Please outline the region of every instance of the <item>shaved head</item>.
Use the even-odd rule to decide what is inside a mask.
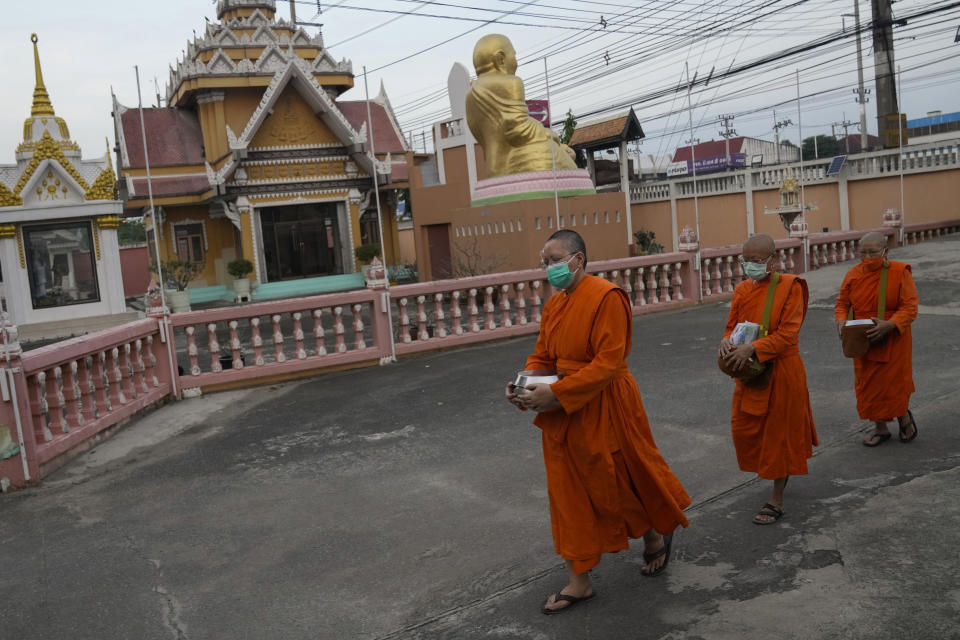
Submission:
[[[548,239],[548,243],[551,241],[558,241],[569,253],[582,253],[584,256],[584,265],[586,265],[587,252],[584,240],[580,234],[570,229],[560,229],[552,234]]]
[[[743,254],[754,253],[766,256],[772,255],[775,250],[775,243],[772,237],[766,234],[755,234],[748,239],[744,244],[742,248]]]
[[[887,247],[887,237],[880,232],[872,231],[865,234],[860,240],[860,247],[867,246],[874,248],[882,249]]]

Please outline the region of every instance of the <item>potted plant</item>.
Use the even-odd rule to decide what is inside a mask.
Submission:
[[[204,263],[185,261],[174,258],[160,262],[163,276],[169,289],[166,294],[167,300],[173,312],[190,311],[189,294],[186,290],[188,285],[197,278],[204,268]],[[152,273],[157,274],[156,262],[153,262],[150,269]]]
[[[364,275],[366,277],[370,267],[369,266],[370,261],[375,257],[379,257],[381,254],[381,248],[379,243],[367,243],[357,246],[355,249],[355,256],[358,262],[361,264]]]
[[[247,277],[254,269],[253,263],[247,259],[239,258],[229,262],[227,266],[227,272],[234,278],[233,285],[234,290],[238,299],[250,299],[251,282]]]

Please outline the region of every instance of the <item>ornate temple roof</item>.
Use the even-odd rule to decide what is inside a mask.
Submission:
[[[640,124],[632,108],[625,113],[619,116],[581,125],[576,127],[569,142],[569,146],[580,149],[589,150],[601,150],[619,145],[623,141],[631,141],[643,138],[644,134]]]
[[[39,57],[36,34],[31,34],[34,52],[35,87],[30,116],[24,123],[23,140],[16,150],[16,165],[0,165],[0,207],[19,206],[50,206],[78,200],[113,200],[116,181],[108,148],[104,156],[98,159],[82,160],[80,146],[71,139],[66,121],[56,115],[44,82]]]
[[[193,92],[215,86],[219,87],[230,86],[229,78],[238,78],[237,86],[257,86],[249,82],[249,78],[263,78],[261,86],[265,86],[273,75],[294,58],[300,59],[322,85],[337,95],[353,86],[352,64],[346,60],[336,61],[325,48],[321,35],[311,36],[302,28],[275,17],[275,2],[271,0],[220,0],[217,9],[218,23],[208,22],[204,34],[188,42],[184,57],[170,70],[167,88],[167,103],[174,107],[191,100]]]

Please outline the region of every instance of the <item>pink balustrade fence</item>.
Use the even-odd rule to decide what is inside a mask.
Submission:
[[[183,389],[247,385],[339,368],[389,362],[394,357],[537,332],[544,302],[554,293],[541,270],[529,270],[474,277],[260,303],[172,315],[161,313],[136,322],[21,353],[16,328],[4,318],[0,331],[2,361],[0,422],[20,444],[20,452],[0,461],[0,479],[17,488],[35,482],[74,453],[96,442],[103,434],[141,410],[182,393]],[[744,276],[739,263],[740,246],[701,250],[699,269],[694,268],[697,252],[683,252],[589,263],[588,271],[617,284],[628,293],[635,315],[728,298]],[[799,273],[855,258],[860,231],[820,234],[775,243],[782,271]],[[903,228],[904,242],[911,244],[960,231],[960,219],[933,224],[908,225]],[[893,236],[897,228],[880,229]]]

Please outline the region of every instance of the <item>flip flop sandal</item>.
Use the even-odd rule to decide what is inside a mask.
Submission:
[[[769,503],[763,504],[763,506],[753,519],[753,523],[759,525],[768,525],[773,524],[779,520],[784,514],[783,510]],[[773,518],[770,520],[759,520],[759,516],[766,516]]]
[[[869,438],[862,441],[863,445],[869,447],[876,447],[890,439],[892,433],[877,434],[875,431]]]
[[[578,603],[588,601],[596,596],[595,592],[583,597],[577,597],[565,594],[564,595],[559,590],[554,596],[554,603],[559,602],[566,602],[570,603],[560,609],[548,609],[546,605],[549,601],[549,596],[541,610],[541,612],[546,615],[551,615],[563,613],[572,608]]]
[[[909,409],[907,413],[910,418],[910,424],[908,427],[912,425],[913,429],[913,434],[910,436],[905,438],[903,435],[904,433],[904,427],[901,426],[899,430],[899,440],[903,443],[909,443],[917,437],[918,433],[918,429],[912,413]]]
[[[664,572],[669,562],[670,558],[673,533],[663,537],[663,547],[657,551],[649,554],[645,552],[643,554],[644,563],[648,565],[652,562],[661,557],[666,556],[662,565],[653,572],[645,573],[641,571],[641,575],[645,577],[654,577]]]

